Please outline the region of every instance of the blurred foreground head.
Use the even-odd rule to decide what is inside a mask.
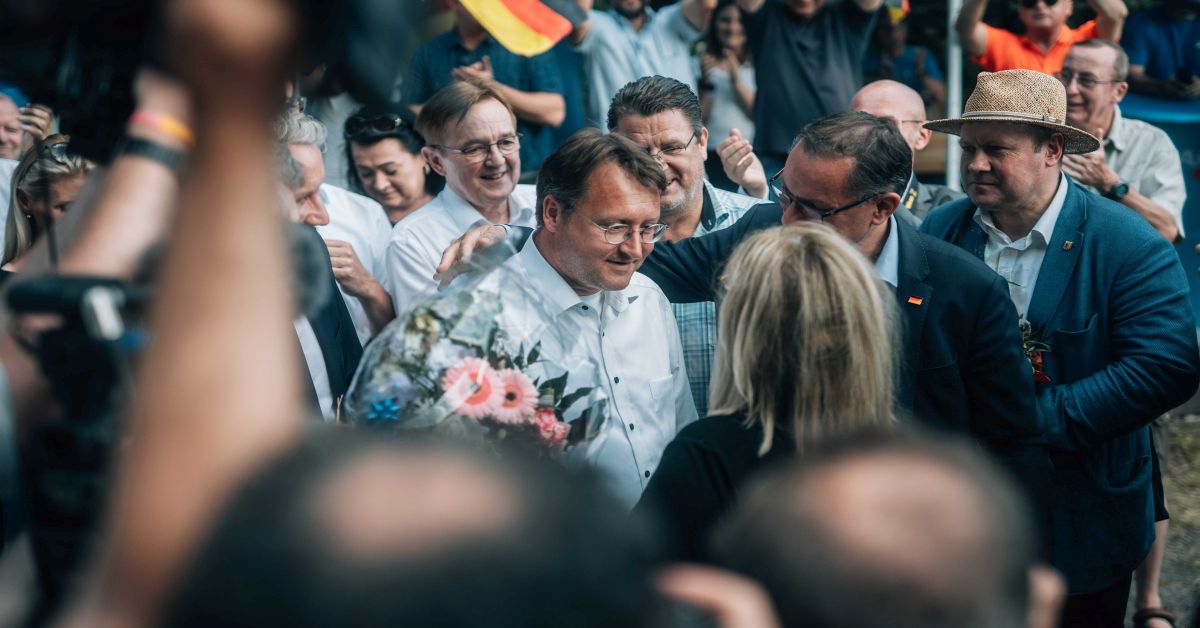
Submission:
[[[232,500],[197,557],[163,624],[171,626],[286,626],[529,627],[648,626],[661,605],[650,584],[655,554],[638,526],[629,524],[623,511],[588,479],[568,476],[562,468],[535,461],[486,459],[431,443],[396,445],[341,432],[323,434],[265,469]]]
[[[1036,553],[1029,509],[1002,472],[968,444],[905,434],[862,433],[828,443],[759,483],[714,536],[714,553],[721,563],[760,581],[774,600],[784,625],[823,628],[940,628],[944,627],[1013,628],[1025,625],[1030,614],[1030,572]]]

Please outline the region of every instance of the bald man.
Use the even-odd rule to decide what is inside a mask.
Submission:
[[[23,138],[22,127],[18,118],[19,110],[15,102],[7,95],[0,93],[0,159],[13,160],[20,160]]]
[[[1064,587],[1060,577],[1037,563],[1035,533],[1029,507],[1003,471],[971,444],[942,436],[866,433],[821,444],[800,459],[762,479],[711,537],[717,562],[756,580],[768,589],[784,626],[854,626],[862,628],[889,628],[895,626],[1054,626]]]
[[[926,117],[923,100],[917,92],[902,83],[890,80],[880,80],[868,84],[856,93],[850,104],[850,109],[870,114],[890,121],[897,127],[912,151],[915,165],[916,154],[929,144],[933,132],[923,127]],[[941,205],[965,197],[963,193],[942,185],[921,183],[917,180],[914,169],[900,207],[894,214],[916,227],[932,209]]]

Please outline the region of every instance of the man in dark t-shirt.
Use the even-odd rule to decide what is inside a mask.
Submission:
[[[756,128],[755,151],[763,161],[768,177],[782,168],[794,137],[808,122],[847,110],[853,96],[862,85],[862,62],[876,13],[883,0],[737,0],[745,13],[744,24],[754,58],[758,87],[754,116]]]

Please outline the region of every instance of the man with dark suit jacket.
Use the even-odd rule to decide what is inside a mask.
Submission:
[[[1030,324],[1034,337],[1046,344],[1036,396],[1053,467],[1050,477],[1052,563],[1067,576],[1069,591],[1063,626],[1122,627],[1132,574],[1154,541],[1154,520],[1148,423],[1190,397],[1200,381],[1200,366],[1186,278],[1173,248],[1136,213],[1085,190],[1062,174],[1063,154],[1085,154],[1100,147],[1095,137],[1066,125],[1066,93],[1057,79],[1033,71],[1013,70],[981,74],[962,118],[927,123],[932,130],[960,135],[962,176],[968,196],[932,212],[921,229],[955,244],[985,261],[1009,280],[1014,303]]]
[[[821,220],[855,243],[895,291],[902,314],[902,368],[898,407],[924,424],[977,437],[1022,475],[1037,475],[1037,453],[1017,446],[1041,435],[1034,403],[1032,370],[1023,353],[1016,313],[1010,302],[1004,281],[978,260],[952,246],[922,234],[893,216],[911,173],[911,153],[902,135],[889,121],[855,112],[835,115],[810,124],[801,133],[775,186],[785,208],[775,204],[757,205],[731,227],[696,238],[658,243],[639,271],[653,279],[673,302],[714,301],[717,273],[734,248],[749,232],[798,220]],[[505,235],[496,227],[469,233],[462,238],[472,240],[483,233],[489,242]]]

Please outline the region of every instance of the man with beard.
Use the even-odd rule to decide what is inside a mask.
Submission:
[[[621,87],[643,76],[661,75],[673,78],[696,89],[691,46],[706,28],[717,0],[684,0],[656,11],[646,6],[645,0],[613,0],[609,12],[592,11],[592,0],[579,0],[580,6],[588,11],[588,19],[571,35],[576,48],[584,57],[584,70],[587,90],[586,123],[600,128],[608,118],[607,112],[611,99]]]
[[[608,130],[626,136],[647,151],[662,164],[668,183],[662,196],[661,221],[668,226],[663,239],[672,242],[726,228],[737,222],[759,199],[718,189],[705,180],[705,161],[707,157],[708,130],[702,125],[700,103],[696,94],[684,84],[671,78],[652,76],[642,78],[623,87],[612,100],[608,115]],[[700,415],[705,415],[712,363],[716,345],[715,306],[711,300],[697,303],[680,303],[673,306],[680,333],[691,391]]]
[[[1123,23],[1129,11],[1121,0],[1087,0],[1098,17],[1072,29],[1065,24],[1073,9],[1073,0],[1020,0],[1017,12],[1026,32],[1022,35],[987,25],[982,21],[987,8],[987,0],[965,0],[956,20],[955,27],[965,49],[983,69],[992,72],[1011,69],[1028,69],[1050,74],[1058,71],[1070,46],[1077,42],[1094,38],[1102,38],[1114,41],[1120,41]]]

